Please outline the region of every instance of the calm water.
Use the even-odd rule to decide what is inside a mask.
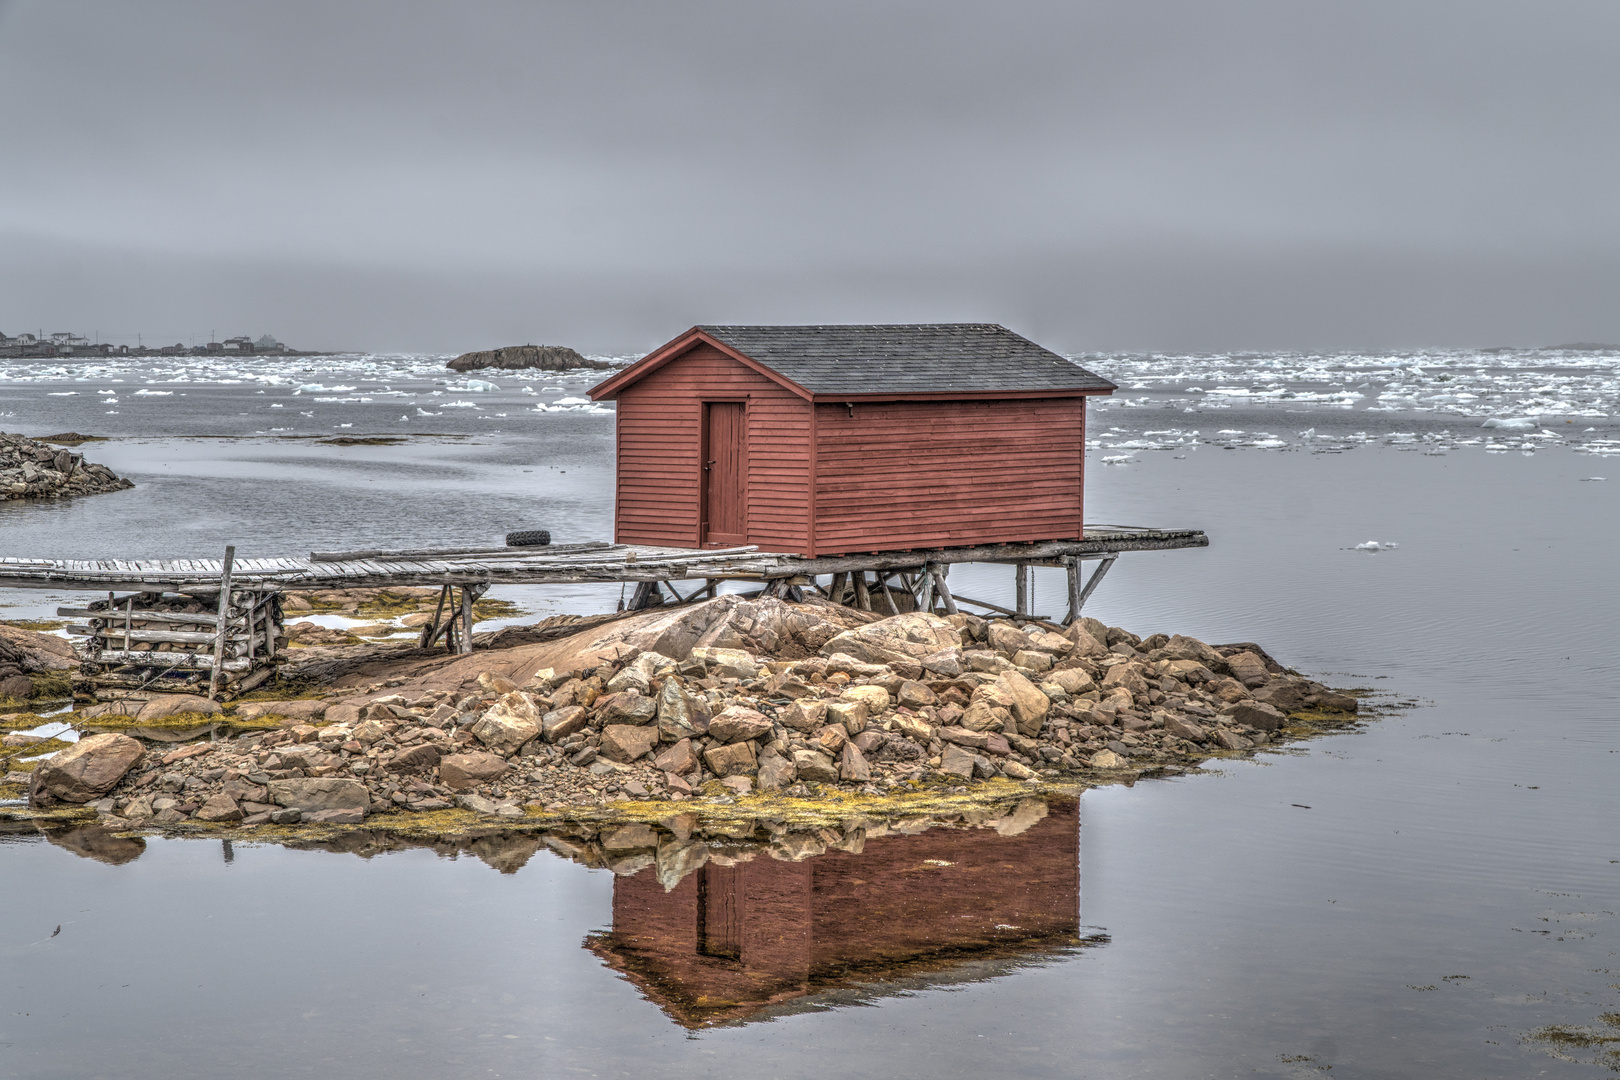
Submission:
[[[1026,835],[987,843],[982,833],[926,833],[938,864],[1013,867],[995,889],[922,899],[893,880],[894,867],[933,865],[884,840],[811,870],[814,939],[869,976],[863,989],[813,993],[697,1031],[682,1025],[669,996],[706,989],[695,974],[641,982],[609,966],[600,936],[692,917],[686,909],[645,909],[662,894],[540,851],[508,875],[475,858],[406,850],[373,858],[237,844],[228,863],[218,842],[149,840],[139,859],[108,866],[31,835],[0,842],[0,1075],[24,1077],[541,1076],[1517,1077],[1605,1075],[1602,1066],[1553,1057],[1523,1037],[1546,1024],[1591,1025],[1620,1007],[1620,693],[1612,622],[1620,597],[1613,559],[1620,474],[1605,482],[1609,366],[1574,373],[1513,371],[1502,394],[1565,386],[1570,413],[1512,433],[1512,448],[1473,417],[1413,399],[1413,411],[1385,410],[1383,389],[1352,407],[1271,397],[1188,418],[1186,380],[1098,416],[1088,519],[1205,527],[1209,550],[1126,556],[1087,609],[1112,624],[1263,643],[1288,664],[1335,684],[1376,688],[1401,709],[1359,730],[1206,775],[1087,792],[1074,816],[1051,815],[1042,850],[1078,861],[1078,890],[1039,895],[1094,943],[1007,954],[966,949],[918,971],[901,964],[893,926],[932,926],[950,948],[953,926],[1030,897]],[[244,553],[295,552],[343,543],[486,541],[519,524],[551,525],[562,539],[603,537],[610,519],[611,415],[562,411],[434,429],[472,437],[346,450],[281,440],[188,440],[132,426],[90,452],[141,483],[134,491],[59,506],[0,508],[6,554],[208,552],[231,541]],[[34,434],[92,421],[62,389],[47,380],[3,387],[37,422],[4,422]],[[261,386],[222,387],[190,431],[226,435]],[[801,916],[764,902],[736,908],[749,933],[803,935]],[[974,567],[962,589],[993,600],[1011,593],[1008,571]],[[1348,393],[1318,365],[1289,376]],[[7,594],[19,614],[49,603],[41,595]],[[501,377],[480,412],[518,395]],[[548,592],[563,608],[612,598]],[[1059,579],[1040,577],[1036,597],[1057,603]],[[1351,549],[1369,538],[1400,546],[1374,554]],[[1172,358],[1132,376],[1176,375]]]

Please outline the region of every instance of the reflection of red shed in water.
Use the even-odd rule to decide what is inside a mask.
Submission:
[[[591,937],[589,946],[678,1022],[690,1027],[741,1019],[823,993],[857,985],[871,991],[999,974],[1026,959],[1079,943],[1079,824],[1077,803],[1057,800],[1045,817],[1017,835],[1004,836],[992,829],[946,829],[868,839],[860,855],[837,851],[791,863],[762,856],[733,866],[705,865],[667,892],[651,869],[614,880],[612,932]]]
[[[593,399],[617,401],[616,542],[686,547],[747,545],[806,556],[1082,538],[1085,399],[1114,391],[1115,385],[1001,326],[986,324],[696,327],[591,390]]]

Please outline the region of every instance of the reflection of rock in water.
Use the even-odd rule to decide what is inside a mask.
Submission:
[[[97,825],[87,825],[70,828],[42,830],[49,842],[82,857],[113,865],[120,865],[136,860],[145,850],[145,840],[137,836],[118,836]]]
[[[691,1026],[755,1019],[799,1006],[819,1006],[927,985],[996,976],[1040,956],[1079,945],[1079,808],[1073,801],[1051,805],[1050,813],[1010,836],[991,829],[934,829],[922,834],[870,837],[861,852],[832,851],[795,862],[759,857],[726,866],[710,861],[666,891],[663,873],[648,872],[614,879],[613,931],[590,937],[588,946],[681,1024]]]
[[[488,865],[504,874],[512,874],[524,866],[541,846],[541,837],[531,834],[499,834],[476,838],[468,846],[472,853]]]

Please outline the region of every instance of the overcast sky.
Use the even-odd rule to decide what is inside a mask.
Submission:
[[[568,344],[592,352],[639,352],[697,322],[1000,321],[1061,350],[1387,347],[1620,341],[1620,2],[1376,0],[1111,0],[1105,3],[645,2],[0,0],[0,332],[76,330],[114,341],[271,332],[297,346],[458,351],[526,341]]]

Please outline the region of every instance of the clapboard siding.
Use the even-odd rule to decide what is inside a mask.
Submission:
[[[909,401],[855,406],[817,405],[816,554],[1075,538],[1081,536],[1084,433],[1084,397],[974,401]]]
[[[800,551],[804,546],[809,510],[809,402],[706,344],[700,344],[622,391],[618,397],[618,485],[615,533],[616,542],[698,547],[703,475],[700,458],[704,401],[745,400],[747,542],[772,551]]]

